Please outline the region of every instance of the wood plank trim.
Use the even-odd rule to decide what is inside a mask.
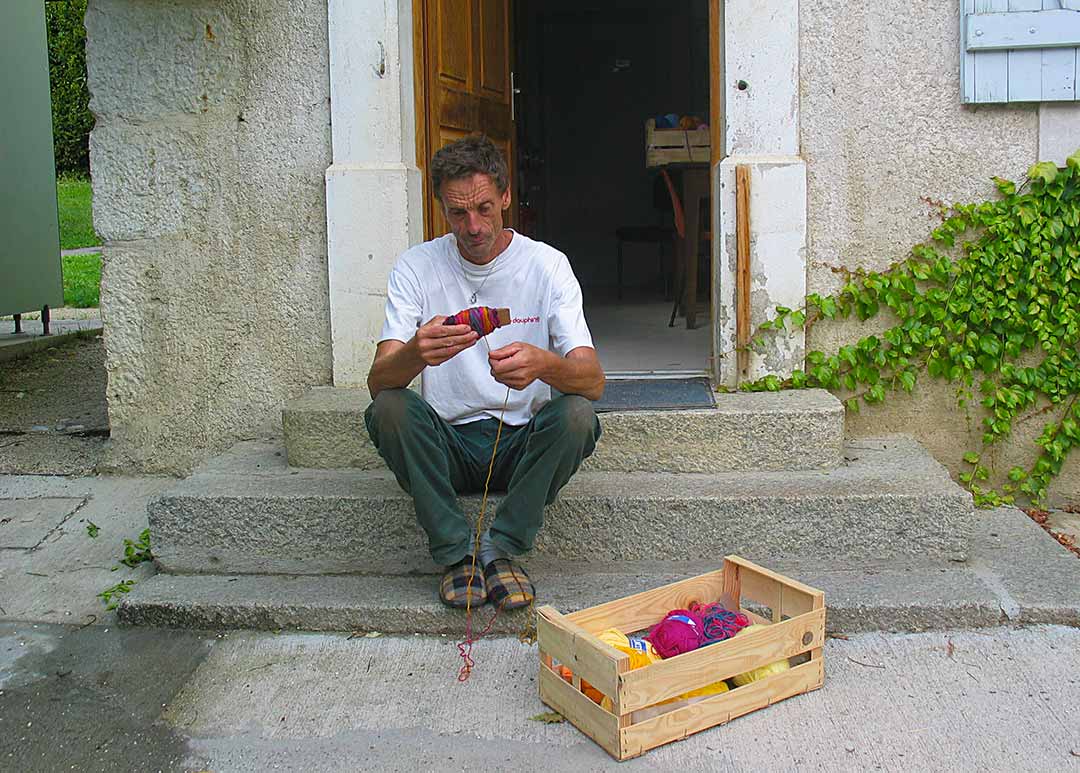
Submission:
[[[709,37],[710,103],[710,116],[709,120],[711,155],[711,163],[714,167],[724,159],[724,149],[722,145],[721,121],[723,120],[722,111],[724,97],[721,80],[722,70],[720,36],[722,32],[722,10],[720,0],[709,0]]]
[[[1001,12],[969,14],[966,19],[966,50],[975,52],[1013,49],[1071,47],[1080,46],[1080,13],[1069,10],[1055,10]]]
[[[638,755],[657,746],[687,737],[692,734],[786,699],[821,687],[824,678],[823,661],[813,660],[787,671],[653,718],[621,730],[621,743],[624,759]]]
[[[741,635],[727,641],[698,649],[621,675],[620,702],[616,711],[625,713],[656,704],[684,693],[807,651],[824,641],[825,610],[821,609]]]
[[[751,261],[750,248],[750,169],[748,165],[742,164],[736,166],[736,336],[736,347],[737,381],[748,379],[751,313],[750,308],[750,265]]]

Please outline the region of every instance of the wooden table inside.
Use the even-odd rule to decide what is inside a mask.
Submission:
[[[702,230],[700,220],[700,202],[710,196],[709,163],[677,163],[654,168],[680,171],[681,183],[679,193],[685,216],[685,232],[683,238],[676,239],[675,260],[675,286],[677,291],[681,283],[683,290],[679,302],[686,319],[687,330],[697,328],[696,312],[699,248],[699,237],[702,231],[711,229],[708,222]],[[680,281],[685,276],[685,281]]]

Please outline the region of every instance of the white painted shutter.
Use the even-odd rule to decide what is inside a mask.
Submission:
[[[961,65],[962,99],[963,103],[986,103],[1064,101],[1077,101],[1077,80],[1080,73],[1080,0],[961,0]]]

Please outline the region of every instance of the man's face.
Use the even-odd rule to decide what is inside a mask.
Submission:
[[[503,211],[510,206],[510,189],[499,193],[491,177],[482,173],[476,173],[471,176],[447,181],[442,184],[440,195],[446,218],[456,238],[463,256],[472,262],[482,264],[488,262],[503,228]]]

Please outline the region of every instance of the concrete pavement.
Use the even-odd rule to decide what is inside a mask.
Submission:
[[[946,616],[939,632],[915,634],[863,634],[827,641],[825,687],[618,765],[572,726],[529,720],[545,709],[536,696],[537,651],[512,639],[483,640],[473,651],[478,665],[469,683],[455,681],[459,663],[454,637],[355,637],[345,633],[228,633],[120,628],[95,594],[125,578],[144,582],[151,567],[116,571],[123,537],[135,537],[146,524],[146,501],[173,482],[163,478],[0,476],[0,582],[0,768],[24,771],[86,770],[253,771],[639,770],[724,771],[800,770],[939,770],[1080,771],[1080,629],[1057,626],[995,627],[960,632]],[[96,539],[86,531],[89,521],[98,527]],[[1018,577],[1035,570],[1017,565]],[[1035,602],[1018,598],[1021,609]]]
[[[9,770],[350,771],[530,771],[653,770],[757,772],[762,770],[849,771],[863,770],[1080,771],[1080,630],[1058,627],[919,634],[866,634],[826,644],[826,684],[821,690],[788,700],[619,765],[568,723],[546,724],[529,719],[546,710],[536,696],[537,650],[507,638],[482,642],[474,649],[477,667],[468,683],[457,683],[458,656],[452,638],[348,638],[343,634],[224,634],[220,636],[93,627],[81,631],[55,626],[4,623],[0,628],[0,763]]]

